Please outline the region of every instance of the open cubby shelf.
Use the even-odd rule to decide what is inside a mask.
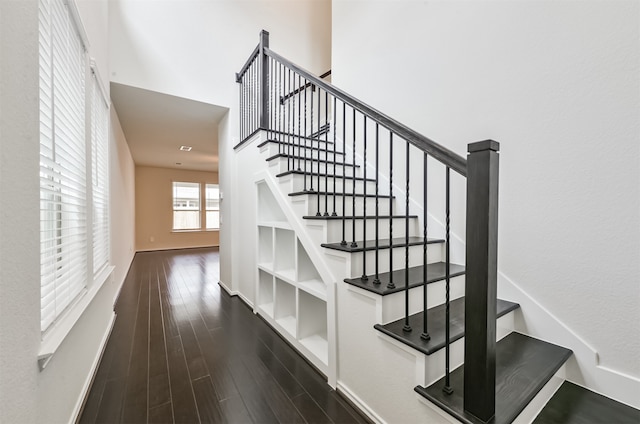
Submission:
[[[311,360],[322,370],[327,370],[329,351],[327,332],[327,287],[303,245],[290,225],[267,184],[259,181],[258,186],[257,266],[256,312],[260,313],[269,323],[304,354],[312,356]]]

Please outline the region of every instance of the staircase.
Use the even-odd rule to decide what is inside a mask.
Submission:
[[[462,158],[307,72],[269,49],[267,33],[262,31],[260,43],[236,77],[240,90],[240,148],[256,143],[267,170],[258,176],[258,267],[255,310],[328,376],[328,380],[376,421],[403,422],[432,419],[444,422],[485,423],[531,422],[563,381],[563,366],[572,354],[571,350],[513,331],[518,304],[496,296],[498,143],[489,140],[470,144],[468,159]],[[453,233],[451,219],[461,214],[450,207],[465,203],[466,241]],[[432,212],[432,208],[444,206],[443,216]]]

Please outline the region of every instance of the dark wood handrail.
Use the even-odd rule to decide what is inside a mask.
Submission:
[[[467,169],[467,163],[465,158],[406,126],[381,112],[330,84],[276,53],[269,48],[265,48],[264,53],[290,68],[314,84],[320,87],[337,98],[364,114],[369,118],[386,128],[401,138],[409,142],[461,175],[466,177]]]
[[[249,57],[246,62],[238,73],[236,73],[236,82],[240,84],[242,78],[244,74],[251,65],[257,56],[258,56],[260,48],[260,45],[257,45]]]

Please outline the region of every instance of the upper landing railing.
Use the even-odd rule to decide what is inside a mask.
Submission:
[[[388,269],[393,270],[393,251],[404,250],[404,273],[404,281],[409,282],[409,224],[409,199],[422,197],[423,249],[423,322],[420,330],[422,339],[430,339],[427,317],[427,211],[428,188],[434,184],[428,180],[427,166],[440,166],[445,171],[445,312],[445,393],[452,393],[449,377],[450,230],[450,213],[451,169],[466,181],[465,361],[464,406],[466,411],[487,422],[495,415],[495,360],[496,326],[499,143],[489,140],[469,144],[466,159],[307,71],[270,49],[268,33],[262,30],[260,41],[236,76],[239,89],[240,147],[261,129],[279,145],[279,155],[287,159],[287,171],[304,175],[304,192],[317,197],[317,216],[333,216],[342,221],[342,246],[358,248],[357,234],[367,235],[367,219],[361,219],[362,231],[356,227],[357,216],[375,218],[375,254],[372,265],[366,261],[368,247],[362,249],[362,281],[381,285],[379,263],[385,246],[389,250]],[[395,216],[393,197],[380,194],[381,189],[394,194],[394,177],[404,189],[405,204],[403,213]],[[409,283],[405,285],[405,332],[414,331],[409,324]],[[404,220],[404,240],[394,238],[393,218]],[[356,151],[364,161],[361,177],[355,175]],[[411,177],[421,172],[419,190],[411,189]],[[367,212],[367,198],[375,198],[374,211]],[[388,230],[380,231],[380,219],[389,219]],[[388,289],[396,289],[395,283],[391,274],[386,285]],[[385,175],[389,186],[380,188],[381,175]],[[367,193],[368,182],[375,184],[374,193]],[[423,163],[412,173],[410,168],[417,163]],[[356,197],[364,197],[362,204],[356,204]],[[380,240],[387,237],[389,241],[387,246]],[[374,170],[373,175],[367,175],[367,168]],[[353,152],[347,162],[347,149]],[[363,182],[357,192],[357,179]],[[384,213],[380,213],[380,207],[389,209]]]

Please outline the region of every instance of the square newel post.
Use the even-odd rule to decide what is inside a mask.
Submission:
[[[498,213],[499,143],[492,139],[468,144],[467,173],[466,255],[465,292],[465,343],[464,376],[464,410],[487,423],[495,414],[496,344],[497,263]]]
[[[259,96],[259,127],[262,129],[268,129],[269,123],[268,106],[269,98],[268,94],[269,90],[268,84],[269,78],[268,56],[266,54],[264,49],[269,47],[269,34],[266,30],[262,30],[260,34],[260,38],[258,58],[260,65]]]

